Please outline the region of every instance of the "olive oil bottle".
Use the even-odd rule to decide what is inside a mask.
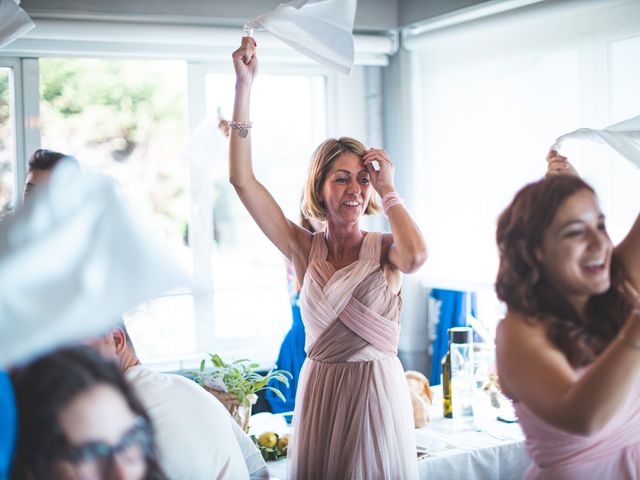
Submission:
[[[442,376],[443,406],[443,416],[446,418],[452,418],[452,397],[451,374],[451,360],[450,349],[448,346],[446,355],[442,358],[441,365]]]

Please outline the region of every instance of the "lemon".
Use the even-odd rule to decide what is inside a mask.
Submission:
[[[285,436],[280,437],[277,443],[277,446],[279,450],[286,454],[287,452],[289,438],[288,435],[283,435]]]
[[[274,448],[278,443],[278,435],[273,432],[269,431],[261,434],[258,439],[258,443],[262,446],[268,448]]]

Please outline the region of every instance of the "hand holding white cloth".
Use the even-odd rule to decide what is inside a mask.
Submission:
[[[187,284],[186,276],[167,256],[166,251],[148,234],[137,225],[110,179],[101,176],[83,173],[71,162],[63,159],[54,170],[50,181],[35,191],[32,199],[24,208],[0,223],[0,363],[0,368],[26,360],[66,343],[80,340],[102,333],[119,320],[124,312],[140,303],[173,287]]]
[[[559,137],[551,148],[553,150],[560,150],[564,144],[568,141],[579,139],[585,139],[602,142],[609,145],[620,154],[640,168],[640,116],[635,117],[599,130],[584,128],[579,129]]]
[[[19,0],[0,0],[0,48],[2,48],[33,28],[36,27],[27,13],[23,9],[19,7]]]
[[[354,63],[354,41],[352,32],[355,18],[357,0],[295,0],[280,5],[273,11],[262,15],[249,22],[245,26],[245,30],[266,30],[296,50],[322,64],[348,75],[351,71]]]

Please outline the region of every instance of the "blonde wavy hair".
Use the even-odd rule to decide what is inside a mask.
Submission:
[[[350,137],[341,137],[337,139],[331,138],[326,140],[318,146],[312,156],[303,195],[303,199],[301,208],[302,212],[305,217],[312,217],[319,220],[325,220],[328,212],[321,199],[321,192],[329,172],[334,161],[343,153],[350,152],[362,157],[367,150],[366,146],[357,140]],[[373,191],[364,213],[366,215],[374,214],[380,212],[381,208],[375,196],[375,191]]]

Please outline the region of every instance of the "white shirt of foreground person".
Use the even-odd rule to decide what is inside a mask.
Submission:
[[[142,402],[152,420],[157,441],[160,464],[168,478],[178,480],[226,479],[231,480],[252,478],[256,480],[269,478],[268,469],[258,449],[217,399],[194,382],[180,375],[158,373],[142,365],[134,365],[125,370],[125,376]]]

